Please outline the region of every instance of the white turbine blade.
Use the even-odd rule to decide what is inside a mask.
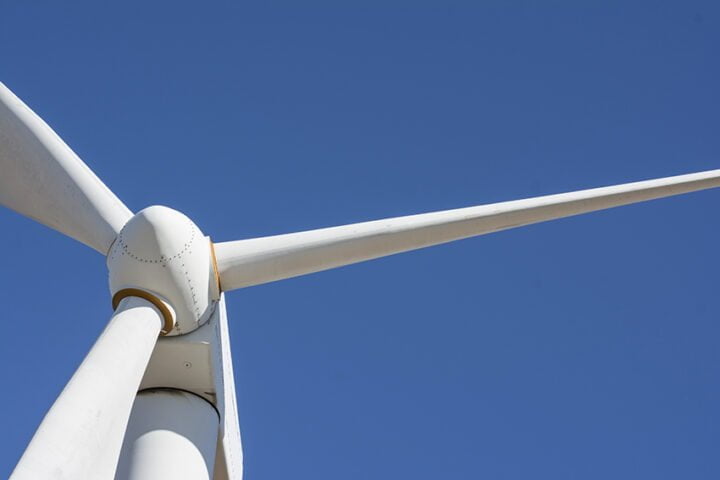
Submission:
[[[292,277],[470,237],[535,223],[688,192],[720,186],[720,170],[704,172],[533,198],[368,222],[296,233],[214,244],[221,287],[226,291]]]
[[[124,434],[136,393],[165,318],[149,301],[134,296],[123,299],[103,332],[45,417],[11,476],[11,480],[36,480],[40,479],[79,480],[112,479],[116,469]]]
[[[126,207],[55,133],[52,129],[6,87],[0,82],[0,204],[34,219],[79,241],[105,255],[120,229],[132,215]]]

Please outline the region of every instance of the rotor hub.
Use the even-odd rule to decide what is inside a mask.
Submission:
[[[114,300],[129,295],[137,295],[136,290],[141,290],[169,307],[163,314],[166,320],[165,335],[178,335],[191,332],[207,321],[219,296],[219,286],[212,251],[212,243],[188,217],[178,211],[162,206],[152,206],[140,211],[128,221],[120,231],[107,256],[110,286]],[[168,322],[168,315],[173,317]]]

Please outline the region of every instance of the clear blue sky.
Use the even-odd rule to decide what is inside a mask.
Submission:
[[[217,242],[720,168],[720,9],[717,2],[536,2],[287,2],[55,2],[4,1],[0,18],[0,78],[47,120],[132,210],[161,203],[184,211]],[[529,227],[228,294],[247,479],[639,479],[720,479],[719,226],[720,191],[709,191]],[[0,361],[0,478],[7,477],[42,417],[111,315],[105,263],[94,251],[6,210],[0,210],[0,300],[4,325]]]

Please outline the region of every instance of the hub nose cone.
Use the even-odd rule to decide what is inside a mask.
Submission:
[[[182,213],[164,206],[151,206],[140,211],[123,227],[118,238],[122,245],[122,252],[144,263],[155,263],[170,262],[182,256],[194,242],[195,236],[199,231],[192,221]]]
[[[214,302],[219,296],[211,253],[210,241],[188,217],[178,211],[162,206],[151,206],[139,212],[127,222],[120,232],[108,255],[107,261],[110,274],[110,287],[112,295],[122,296],[133,290],[140,289],[170,304],[176,315],[175,325],[169,335],[188,333],[202,325],[210,316]]]

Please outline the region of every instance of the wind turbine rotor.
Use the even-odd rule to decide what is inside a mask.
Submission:
[[[168,207],[151,206],[134,215],[42,120],[0,82],[0,203],[63,233],[106,255],[114,313],[107,327],[49,411],[13,474],[12,480],[45,478],[76,479],[110,478],[114,472],[137,387],[190,392],[204,399],[190,410],[202,416],[209,412],[205,399],[221,412],[219,424],[213,410],[213,425],[208,430],[194,429],[210,446],[220,424],[225,460],[217,465],[226,472],[240,472],[240,444],[224,305],[221,292],[293,277],[484,234],[575,215],[720,186],[720,169],[711,171],[513,201],[394,218],[267,237],[223,242],[214,245],[187,216]],[[165,426],[180,428],[189,421],[187,414],[178,414],[154,426],[153,441],[145,441],[133,423],[132,449],[152,445],[137,458],[154,456],[157,445],[169,442]],[[169,405],[161,394],[152,400],[153,406],[138,403],[137,419],[153,409],[156,401]],[[209,464],[213,449],[200,450],[201,464]],[[136,469],[131,458],[125,466],[142,472],[153,470]],[[184,358],[190,354],[197,360],[196,367]],[[184,470],[178,457],[177,471]]]

